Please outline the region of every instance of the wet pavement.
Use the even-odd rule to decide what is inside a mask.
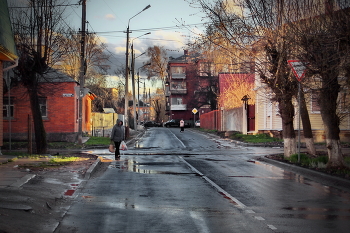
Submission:
[[[350,210],[349,205],[350,200],[349,191],[334,186],[335,182],[330,176],[318,175],[300,174],[298,169],[292,166],[282,167],[278,164],[272,165],[256,159],[270,153],[281,153],[284,148],[255,148],[238,146],[232,141],[204,134],[200,140],[196,131],[179,135],[174,130],[162,129],[158,131],[152,129],[145,132],[144,136],[134,139],[135,147],[129,146],[129,150],[122,153],[120,160],[115,161],[114,156],[106,149],[83,150],[82,153],[99,154],[99,159],[90,168],[86,175],[80,174],[78,170],[64,170],[53,173],[39,173],[32,177],[27,176],[33,174],[29,171],[22,171],[18,174],[4,171],[14,170],[15,165],[12,161],[6,169],[1,164],[0,175],[0,210],[7,210],[0,213],[2,219],[11,217],[26,218],[28,224],[32,223],[34,218],[47,223],[43,226],[32,226],[27,232],[210,232],[312,232],[310,227],[319,225],[319,221],[326,221],[319,232],[327,232],[331,229],[336,229],[340,232],[348,227]],[[25,224],[4,229],[0,219],[0,231],[16,232],[29,226]],[[45,221],[46,216],[50,216],[49,220]]]

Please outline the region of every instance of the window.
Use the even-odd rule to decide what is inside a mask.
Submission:
[[[180,89],[182,90],[186,90],[186,83],[184,82],[171,82],[171,85],[170,90],[176,90]]]
[[[314,114],[316,111],[316,113],[320,112],[320,107],[318,103],[319,95],[319,93],[315,91],[314,90],[311,94],[311,110]]]
[[[171,73],[174,74],[185,74],[185,67],[181,66],[174,66],[172,67],[171,68]]]
[[[182,66],[175,66],[171,67],[171,78],[174,79],[185,79],[186,77],[186,67]]]
[[[47,117],[47,98],[45,97],[39,97],[39,105],[42,117]]]
[[[3,117],[6,118],[13,118],[14,116],[14,107],[13,103],[14,99],[13,97],[7,98],[9,97],[4,97],[3,100]]]
[[[174,105],[182,105],[182,98],[171,98],[171,104]]]
[[[343,92],[340,92],[338,97],[339,99],[339,104],[341,113],[342,112],[348,112],[349,105],[348,102],[349,102],[347,93]]]

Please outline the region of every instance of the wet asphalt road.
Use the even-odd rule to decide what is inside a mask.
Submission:
[[[232,143],[222,139],[214,139],[186,129],[184,133],[180,133],[178,128],[150,128],[137,143],[122,155],[120,161],[113,161],[113,156],[106,150],[91,151],[91,153],[97,153],[104,158],[104,171],[91,178],[80,193],[55,232],[201,232],[348,232],[350,224],[350,193],[320,184],[304,177],[258,161],[257,157],[271,153],[281,153],[283,149],[259,148],[248,148],[236,146]]]

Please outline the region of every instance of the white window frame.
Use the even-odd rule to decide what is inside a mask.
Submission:
[[[6,119],[14,118],[14,97],[4,97],[3,100],[3,118]],[[4,115],[5,113],[6,111],[6,116]],[[10,103],[9,105],[9,101],[10,99]]]
[[[47,118],[48,116],[47,100],[47,98],[45,97],[39,97],[39,106],[42,117]],[[45,110],[45,112],[42,111]]]

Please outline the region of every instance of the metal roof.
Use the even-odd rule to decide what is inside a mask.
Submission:
[[[11,22],[9,17],[9,13],[8,9],[7,0],[0,0],[0,60],[9,61],[13,61],[18,58],[15,45],[14,38],[11,26]]]

